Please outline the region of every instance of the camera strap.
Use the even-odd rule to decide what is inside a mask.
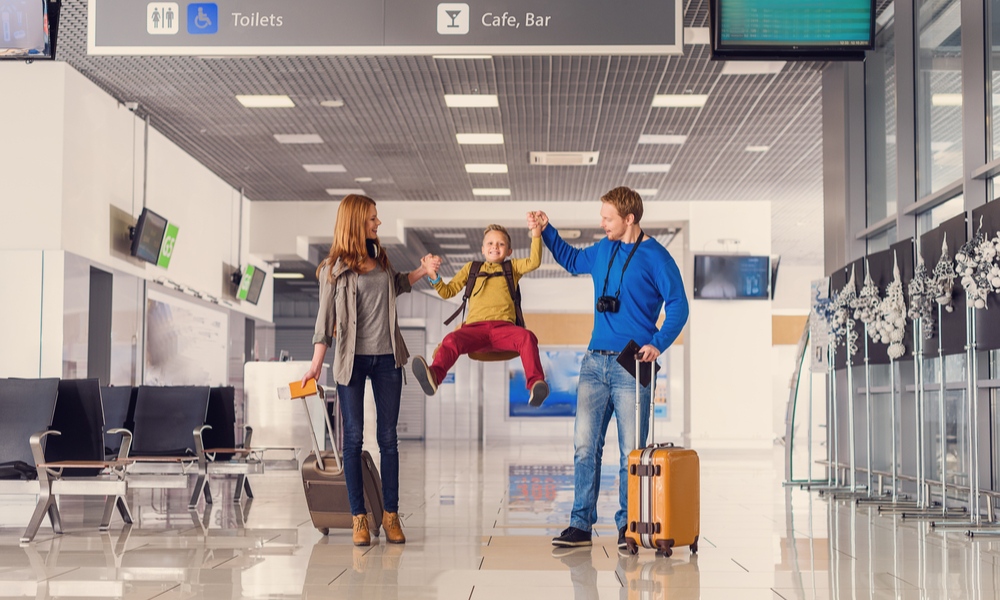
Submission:
[[[623,266],[619,286],[614,298],[618,298],[620,294],[625,271],[643,239],[644,233],[640,228],[638,238],[634,244]],[[603,296],[607,295],[608,282],[613,264],[613,262],[622,243],[619,240],[616,245],[609,261],[608,269],[605,280],[602,295]]]

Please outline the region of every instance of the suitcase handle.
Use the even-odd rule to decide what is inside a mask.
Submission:
[[[336,470],[331,473],[333,475],[340,475],[343,471],[343,465],[337,449],[337,435],[336,431],[331,424],[328,412],[324,406],[323,413],[325,424],[325,428],[324,432],[329,431],[331,436],[333,456],[336,464]],[[312,426],[311,418],[305,396],[301,398],[305,413],[306,419],[309,424],[309,429],[317,465],[321,471],[326,471],[325,462],[321,454],[317,437]],[[317,384],[317,390],[319,397],[325,401],[326,393],[324,388]],[[335,402],[334,410],[339,410],[339,395]]]
[[[639,358],[639,354],[637,350],[635,357],[636,365],[636,406],[635,413],[636,417],[635,442],[635,449],[641,449],[641,444],[640,434],[641,428],[641,367],[642,363]],[[652,377],[650,387],[650,409],[649,422],[650,444],[655,446],[655,401],[656,379],[656,365],[655,360],[650,363]]]

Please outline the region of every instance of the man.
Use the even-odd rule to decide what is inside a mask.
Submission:
[[[635,380],[617,361],[620,352],[632,339],[641,345],[640,360],[653,362],[679,335],[688,317],[688,304],[679,270],[667,250],[655,240],[643,234],[640,223],[644,210],[640,196],[628,187],[618,187],[602,196],[601,223],[607,238],[585,249],[575,249],[562,240],[544,212],[528,213],[528,227],[542,226],[542,239],[559,264],[573,274],[589,273],[593,279],[596,303],[591,341],[581,366],[574,443],[575,496],[570,525],[552,544],[561,547],[592,546],[591,529],[597,519],[596,506],[599,492],[601,460],[606,432],[612,414],[617,418],[620,453],[619,488],[620,509],[616,512],[615,521],[619,530],[618,547],[624,549],[627,517],[627,459],[635,438]],[[641,440],[647,438],[650,391],[648,387],[641,392],[640,428]],[[666,314],[660,330],[655,328],[662,306]]]

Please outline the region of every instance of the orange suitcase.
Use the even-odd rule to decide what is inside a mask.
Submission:
[[[700,522],[700,470],[698,454],[693,450],[676,447],[672,444],[651,444],[645,448],[640,448],[639,427],[636,427],[636,449],[628,456],[628,497],[626,539],[629,552],[635,555],[640,547],[656,549],[657,553],[669,557],[674,547],[689,546],[692,553],[697,553]],[[650,441],[654,440],[654,404],[652,394],[656,382],[655,369],[652,375],[650,411]],[[636,377],[636,423],[640,423],[640,378]],[[637,359],[636,372],[639,373],[640,364]]]

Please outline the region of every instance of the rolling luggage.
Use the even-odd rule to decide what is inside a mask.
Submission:
[[[314,451],[307,456],[302,465],[303,484],[308,507],[313,524],[323,535],[327,535],[330,529],[353,529],[353,522],[340,453],[336,443],[331,451],[320,452],[318,442],[310,422],[310,433]],[[365,450],[361,456],[365,501],[368,514],[369,526],[372,536],[377,538],[382,522],[383,504],[381,479],[377,468],[370,454]],[[333,411],[338,428],[332,427],[327,409],[323,411],[327,429],[332,440],[340,440],[339,400],[334,402]],[[303,407],[309,420],[308,406],[303,396]],[[324,390],[317,386],[321,397],[325,396]]]
[[[636,354],[636,449],[628,456],[628,497],[626,537],[629,553],[636,554],[640,546],[657,550],[657,554],[670,557],[675,546],[689,546],[692,553],[697,553],[700,524],[700,471],[698,454],[693,450],[676,447],[672,444],[656,444],[654,440],[655,390],[655,369],[651,369],[650,445],[640,449],[639,428],[640,417],[641,365]]]

